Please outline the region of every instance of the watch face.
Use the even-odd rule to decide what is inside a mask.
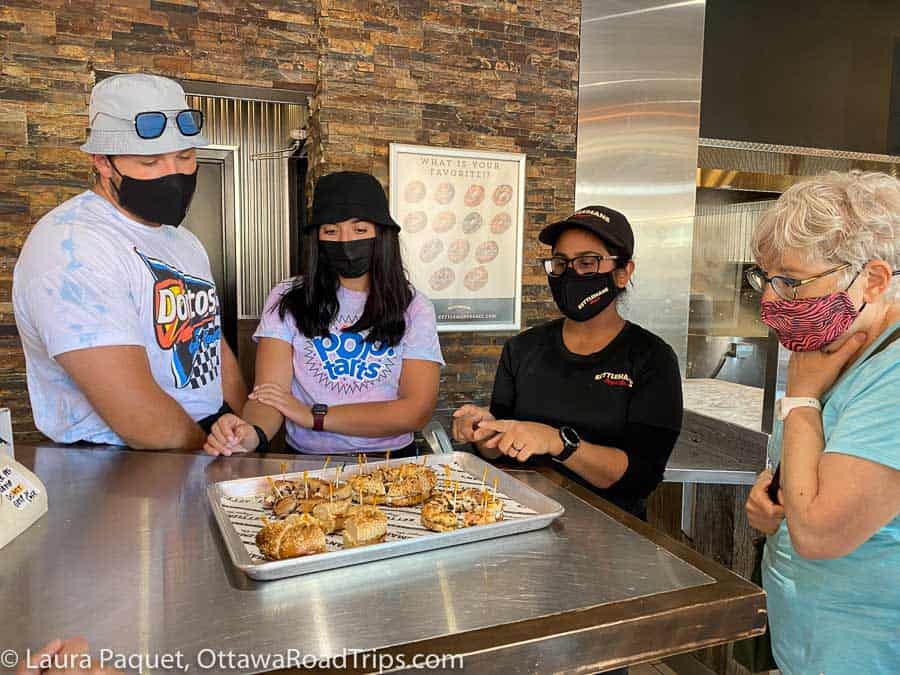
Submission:
[[[312,408],[311,407],[311,411],[314,415],[317,414],[327,414],[328,406],[324,404],[314,404]]]
[[[563,427],[561,431],[564,442],[569,446],[577,446],[580,442],[580,438],[576,431],[569,427]]]

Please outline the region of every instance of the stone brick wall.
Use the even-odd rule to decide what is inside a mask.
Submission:
[[[507,2],[435,0],[341,0],[242,2],[235,0],[106,0],[4,0],[0,10],[0,373],[0,405],[11,407],[19,435],[33,433],[25,386],[24,362],[12,315],[11,286],[13,264],[31,227],[44,213],[89,185],[90,164],[78,148],[85,136],[87,104],[96,71],[144,71],[186,79],[314,91],[311,114],[313,176],[337,169],[369,170],[388,184],[388,144],[393,141],[455,147],[523,152],[527,154],[525,269],[523,273],[523,319],[530,326],[556,313],[543,276],[534,261],[540,253],[536,232],[549,220],[572,210],[574,194],[580,0],[511,0]],[[487,399],[504,334],[444,334],[441,338],[448,366],[443,372],[440,408],[447,409],[462,401]]]

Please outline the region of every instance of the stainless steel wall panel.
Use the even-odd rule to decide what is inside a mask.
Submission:
[[[629,318],[660,335],[674,347],[684,369],[686,361],[698,139],[701,72],[705,1],[659,3],[618,0],[584,0],[582,19],[576,205],[604,204],[625,212],[635,229],[637,270],[634,279],[635,285],[622,309]]]

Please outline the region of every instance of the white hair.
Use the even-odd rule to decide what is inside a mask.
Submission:
[[[754,256],[763,267],[779,265],[786,250],[796,251],[807,264],[852,264],[846,273],[848,280],[873,259],[884,260],[894,270],[900,269],[900,180],[886,173],[854,171],[847,173],[831,173],[800,182],[791,187],[763,214],[753,234],[752,245]],[[900,297],[900,278],[895,276],[886,297],[890,301]]]

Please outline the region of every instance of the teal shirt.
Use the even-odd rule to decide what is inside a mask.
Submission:
[[[786,522],[767,541],[762,569],[775,659],[784,675],[857,675],[900,673],[900,517],[895,518],[849,555],[833,560],[807,560],[798,555],[792,546]],[[823,397],[822,418],[826,445],[824,451],[859,457],[900,470],[900,339],[867,361],[861,361],[900,326],[899,321],[889,328]],[[769,444],[769,456],[773,466],[780,460],[783,428],[777,420]]]

